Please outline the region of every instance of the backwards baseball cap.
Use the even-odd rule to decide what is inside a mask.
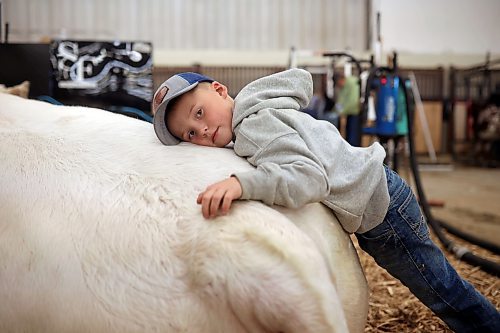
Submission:
[[[156,91],[153,100],[153,107],[154,119],[153,121],[155,133],[161,142],[166,145],[177,145],[180,141],[168,131],[166,120],[166,112],[168,103],[173,99],[193,89],[201,82],[213,82],[214,80],[201,74],[190,72],[185,72],[174,75],[165,81]]]

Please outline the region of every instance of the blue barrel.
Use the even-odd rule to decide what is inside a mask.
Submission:
[[[378,84],[376,103],[376,134],[386,136],[394,136],[398,134],[397,127],[397,109],[399,85],[399,78],[388,75],[389,76],[384,76],[378,79],[377,86]]]

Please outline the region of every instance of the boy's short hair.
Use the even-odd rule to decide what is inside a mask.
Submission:
[[[166,121],[167,107],[172,100],[193,89],[201,82],[213,82],[214,80],[198,73],[188,72],[173,75],[163,83],[160,86],[155,93],[153,99],[153,111],[154,117],[153,122],[155,133],[161,142],[166,145],[175,145],[180,142],[168,129]]]

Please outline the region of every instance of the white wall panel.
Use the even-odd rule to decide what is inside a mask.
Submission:
[[[372,0],[374,5],[374,12],[380,11],[382,15],[381,20],[381,31],[384,43],[384,48],[388,50],[395,49],[406,52],[439,54],[440,53],[485,54],[489,51],[500,55],[500,0],[426,0],[412,1],[390,0]]]
[[[285,50],[292,46],[304,49],[339,49],[349,47],[354,50],[362,50],[366,43],[365,20],[366,12],[363,8],[367,5],[367,0],[105,0],[3,0],[3,22],[10,22],[10,41],[25,42],[38,42],[42,37],[55,38],[144,40],[153,41],[155,49],[174,50],[193,49],[266,50]]]

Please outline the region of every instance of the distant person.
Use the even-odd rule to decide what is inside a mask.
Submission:
[[[361,139],[360,109],[360,93],[359,78],[352,76],[345,76],[344,73],[337,72],[335,75],[335,84],[337,92],[337,96],[335,106],[335,108],[339,115],[345,116],[346,120],[346,128],[345,126],[346,139],[350,144],[358,147],[361,146],[360,137]]]

